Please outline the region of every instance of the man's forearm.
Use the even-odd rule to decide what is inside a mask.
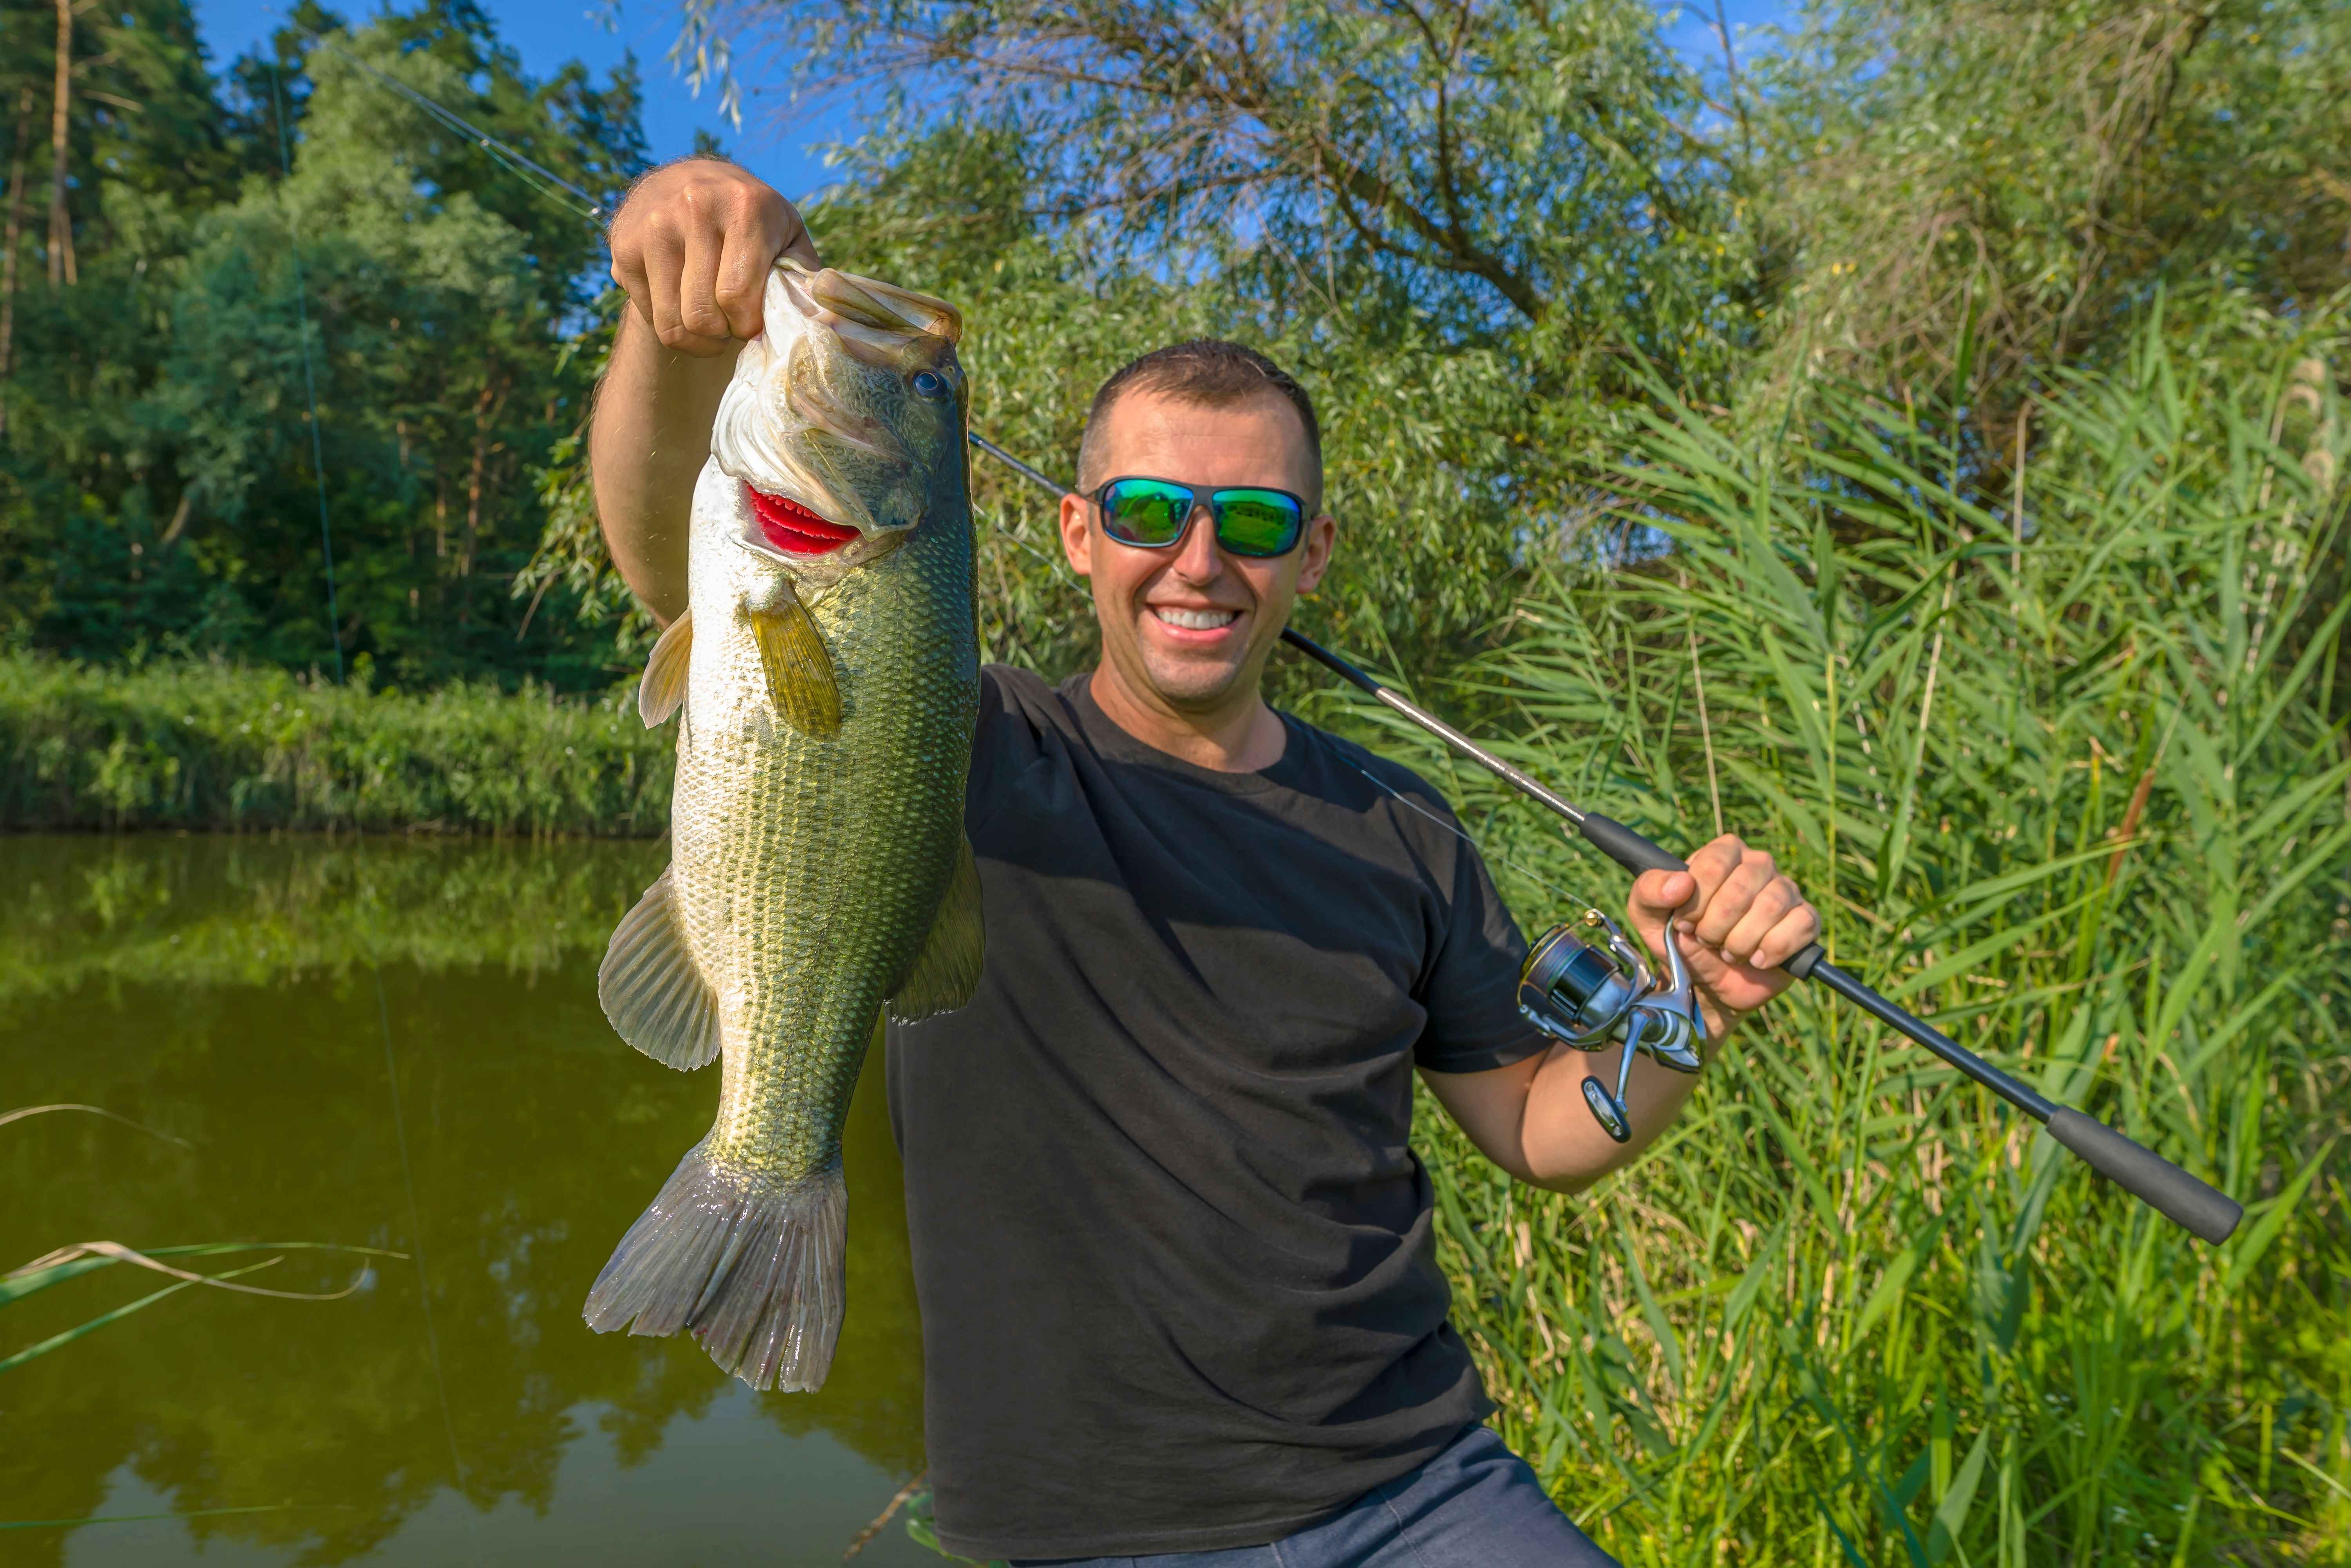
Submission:
[[[1673,1122],[1695,1089],[1698,1075],[1671,1071],[1645,1056],[1635,1056],[1624,1099],[1631,1122],[1631,1139],[1617,1145],[1597,1123],[1581,1090],[1583,1077],[1598,1076],[1613,1089],[1617,1060],[1614,1050],[1593,1054],[1561,1046],[1551,1052],[1529,1085],[1520,1129],[1520,1146],[1531,1183],[1554,1190],[1578,1192],[1635,1160]],[[1709,1057],[1722,1043],[1719,1038],[1709,1044]]]
[[[685,609],[688,524],[694,487],[707,456],[712,423],[735,362],[733,353],[697,358],[664,346],[632,308],[626,311],[608,371],[599,389],[590,431],[590,462],[599,517],[613,562],[633,591],[664,624]]]

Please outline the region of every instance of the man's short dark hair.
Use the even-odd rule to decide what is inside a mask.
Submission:
[[[1092,400],[1079,454],[1080,487],[1090,488],[1109,476],[1099,473],[1101,432],[1109,410],[1129,391],[1145,391],[1208,407],[1228,407],[1272,394],[1285,400],[1296,413],[1303,428],[1315,476],[1315,494],[1307,499],[1319,507],[1322,467],[1319,423],[1309,394],[1295,378],[1262,353],[1240,344],[1216,339],[1197,339],[1165,346],[1132,361],[1107,379]]]

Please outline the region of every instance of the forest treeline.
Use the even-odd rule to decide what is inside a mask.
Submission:
[[[770,89],[885,84],[888,107],[810,214],[830,258],[951,296],[967,308],[977,424],[1049,466],[1068,466],[1087,395],[1117,362],[1176,335],[1208,331],[1258,341],[1296,366],[1323,403],[1345,547],[1309,620],[1384,665],[1437,674],[1482,641],[1544,564],[1638,559],[1656,538],[1626,517],[1625,462],[1647,413],[1677,403],[1750,432],[1779,432],[1824,379],[1954,420],[1960,488],[1999,501],[2043,441],[2032,413],[2070,374],[2113,366],[2161,296],[2170,332],[2260,379],[2305,352],[2334,367],[2351,258],[2351,27],[2338,0],[1823,5],[1780,31],[1677,53],[1647,0],[1373,5],[1355,0],[710,5],[686,6],[687,50]],[[596,541],[577,432],[615,312],[594,222],[366,76],[384,70],[601,196],[645,166],[636,72],[528,74],[476,5],[441,0],[352,26],[308,0],[263,50],[208,60],[184,0],[6,0],[0,103],[6,187],[0,321],[0,634],[12,648],[104,664],[190,654],[423,687],[458,678],[590,689],[618,679],[642,635]],[[1036,501],[983,468],[985,632],[990,653],[1056,671],[1085,656],[1090,626]],[[2275,433],[2290,443],[2317,416],[2294,407]],[[320,501],[335,558],[330,628]]]
[[[386,15],[354,34],[314,5],[294,7],[293,22],[335,40],[335,53],[285,26],[267,47],[219,66],[204,57],[186,0],[35,5],[14,0],[0,14],[0,131],[10,134],[0,277],[0,634],[16,646],[103,664],[185,653],[334,674],[338,659],[409,686],[467,676],[602,685],[611,642],[542,604],[526,633],[511,585],[538,543],[541,476],[590,390],[601,254],[599,226],[363,76],[369,66],[392,73],[587,190],[617,191],[646,163],[632,69],[599,82],[575,65],[541,79],[524,72],[481,8],[463,3]],[[320,506],[333,542],[336,622],[329,633]],[[317,391],[316,465],[307,380]]]

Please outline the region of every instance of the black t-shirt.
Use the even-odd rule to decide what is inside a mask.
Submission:
[[[1411,772],[1286,716],[1285,754],[1262,772],[1220,774],[1153,749],[1115,727],[1077,676],[1056,690],[1023,671],[985,670],[966,816],[984,888],[987,963],[975,1000],[956,1012],[890,1031],[888,1067],[925,1348],[927,1444],[939,1533],[951,1551],[977,1558],[1144,1554],[1264,1543],[1311,1524],[1430,1458],[1492,1408],[1447,1314],[1448,1291],[1434,1258],[1431,1181],[1407,1144],[1416,1064],[1450,1072],[1499,1067],[1542,1048],[1513,1005],[1523,940],[1473,849],[1452,831],[1443,799]]]

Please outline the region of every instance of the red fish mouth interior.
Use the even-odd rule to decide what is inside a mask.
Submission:
[[[789,554],[809,555],[826,553],[859,538],[859,530],[829,522],[807,507],[786,497],[764,494],[746,483],[744,488],[765,538],[777,549]]]

